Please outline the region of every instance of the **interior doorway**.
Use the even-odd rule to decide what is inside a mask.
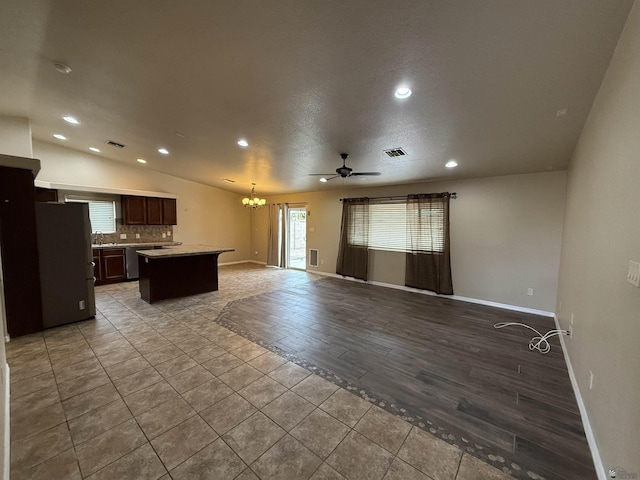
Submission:
[[[286,264],[288,268],[306,270],[306,215],[307,217],[306,207],[289,207],[287,218],[288,225],[287,226],[287,260]]]

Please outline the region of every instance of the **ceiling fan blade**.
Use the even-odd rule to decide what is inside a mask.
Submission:
[[[342,177],[339,175],[336,175],[326,178],[327,181],[332,180],[332,179]]]
[[[327,173],[323,174],[319,173],[313,173],[311,174],[307,174],[310,176],[322,176],[326,177],[331,176],[336,174],[334,173]]]
[[[352,172],[350,176],[377,176],[381,175],[381,172]]]

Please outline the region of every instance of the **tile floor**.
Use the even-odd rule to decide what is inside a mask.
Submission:
[[[462,451],[213,322],[227,301],[315,280],[314,276],[303,272],[274,270],[247,265],[220,268],[220,292],[149,305],[139,299],[136,282],[97,288],[98,315],[92,320],[48,330],[42,334],[19,338],[6,345],[11,372],[11,479],[292,479],[360,479],[505,480],[511,477]],[[249,293],[245,285],[259,286]]]

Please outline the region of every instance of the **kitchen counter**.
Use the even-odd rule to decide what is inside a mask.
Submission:
[[[224,248],[207,245],[184,245],[167,247],[161,249],[145,250],[138,251],[139,287],[141,298],[149,303],[165,299],[176,298],[210,292],[218,290],[218,258],[220,254],[234,251],[234,248]]]
[[[137,252],[139,256],[151,258],[164,258],[213,254],[219,254],[227,252],[233,252],[234,248],[224,248],[207,245],[183,245],[179,246],[173,246],[165,248],[153,250],[145,250]]]
[[[92,248],[96,249],[115,248],[123,248],[138,247],[142,248],[151,247],[160,247],[177,246],[182,245],[182,242],[146,242],[144,243],[118,243],[96,244],[92,244]]]

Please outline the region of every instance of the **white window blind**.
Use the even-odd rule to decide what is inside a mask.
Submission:
[[[366,214],[366,206],[356,206],[352,213],[352,220],[349,231],[349,243],[353,245],[366,246],[375,250],[385,250],[403,252],[412,251],[412,245],[416,250],[432,252],[444,252],[444,206],[436,203],[429,207],[420,208],[414,204],[409,205],[404,201],[396,203],[370,203],[368,207],[369,222],[369,232],[362,231],[366,222],[361,221]]]
[[[112,200],[101,200],[76,198],[68,196],[64,199],[68,202],[73,202],[88,203],[89,207],[89,215],[92,229],[92,233],[100,232],[105,234],[116,232],[116,227],[115,202]]]

